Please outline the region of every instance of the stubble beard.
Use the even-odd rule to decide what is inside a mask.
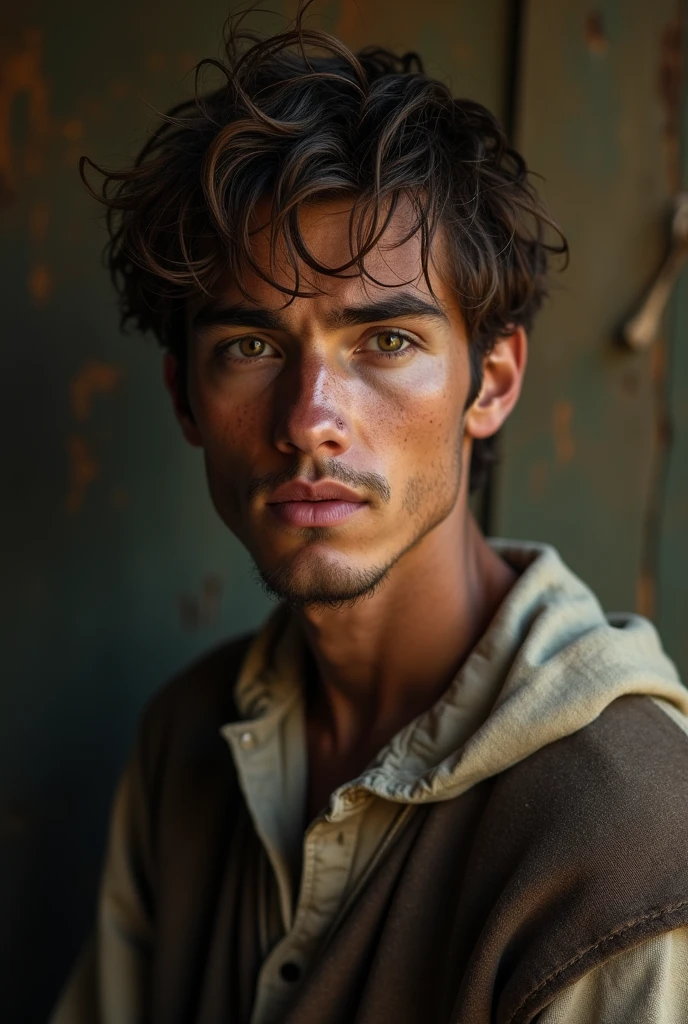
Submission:
[[[431,478],[418,475],[407,481],[402,507],[405,514],[417,523],[412,539],[382,565],[363,567],[328,564],[314,556],[297,568],[288,564],[281,564],[272,569],[264,569],[256,563],[253,569],[254,577],[271,598],[285,602],[295,610],[307,608],[323,608],[337,610],[353,607],[365,600],[369,600],[382,588],[394,566],[449,516],[457,501],[462,479],[461,438],[449,470],[454,476],[454,485],[442,506],[426,507],[427,498],[435,497],[441,491],[448,474],[437,473]],[[299,532],[304,543],[326,542],[330,531],[322,528],[307,528]]]

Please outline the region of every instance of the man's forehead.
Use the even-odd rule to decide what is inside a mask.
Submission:
[[[437,256],[442,244],[441,232],[437,233],[428,270],[429,284],[424,272],[420,231],[407,236],[413,225],[408,205],[400,204],[379,242],[364,258],[362,272],[353,267],[336,274],[319,273],[302,260],[298,260],[299,291],[312,294],[295,298],[290,307],[307,302],[311,310],[336,306],[346,307],[400,294],[415,294],[441,307],[451,306],[451,297],[437,270]],[[266,280],[248,265],[243,268],[240,283],[231,268],[220,275],[214,287],[212,297],[192,302],[192,314],[207,305],[221,301],[251,305],[288,312],[291,295],[296,283],[293,265],[289,261],[283,241],[274,245],[266,227],[253,235],[252,258],[270,280]],[[301,210],[299,223],[304,242],[315,260],[333,271],[351,259],[350,200],[317,203]]]

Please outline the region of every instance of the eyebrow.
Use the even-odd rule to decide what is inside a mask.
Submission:
[[[202,309],[193,317],[192,324],[194,328],[207,328],[217,326],[242,327],[250,327],[271,330],[283,330],[284,324],[277,314],[268,309],[240,304],[222,306],[211,305]]]
[[[447,327],[450,322],[447,313],[437,304],[413,295],[402,294],[383,298],[376,302],[333,310],[325,315],[324,322],[329,329],[339,329],[352,326],[363,325],[377,321],[409,317],[433,320]],[[277,331],[288,329],[279,313],[265,308],[240,304],[220,306],[214,305],[203,308],[193,319],[193,328],[208,328],[216,326],[243,327]]]

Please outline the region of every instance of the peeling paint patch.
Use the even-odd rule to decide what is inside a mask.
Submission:
[[[20,167],[19,156],[13,148],[12,129],[13,109],[18,99],[25,96],[28,106],[28,128],[23,157],[23,169],[28,175],[35,176],[40,172],[44,148],[48,139],[50,126],[47,84],[42,72],[42,35],[36,28],[25,30],[21,39],[12,45],[0,39],[0,198],[7,204],[16,193]]]
[[[575,455],[575,444],[572,431],[573,405],[570,401],[561,400],[555,404],[553,412],[553,425],[556,459],[559,464],[565,464],[571,462]]]
[[[663,143],[667,185],[670,194],[676,194],[681,186],[681,159],[680,124],[682,104],[683,78],[683,26],[681,17],[675,17],[665,27],[661,35],[658,89],[664,112]]]
[[[100,467],[94,455],[86,438],[79,434],[73,434],[68,438],[67,447],[69,462],[69,474],[70,480],[68,494],[65,503],[65,507],[68,513],[74,514],[80,510],[84,502],[88,486],[100,475]]]
[[[654,576],[648,573],[642,573],[638,579],[636,587],[636,609],[638,613],[650,619],[654,618],[656,610],[656,586]]]
[[[70,385],[70,402],[72,415],[77,422],[84,422],[90,415],[94,397],[99,394],[111,393],[119,386],[122,376],[122,371],[115,365],[99,362],[92,362],[85,365],[73,379]]]
[[[601,14],[597,11],[592,11],[586,17],[584,33],[586,45],[589,52],[594,55],[600,56],[606,53],[609,47],[609,42],[605,31]]]

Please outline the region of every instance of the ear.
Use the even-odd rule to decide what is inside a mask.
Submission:
[[[520,326],[508,337],[499,339],[492,350],[483,360],[483,379],[480,392],[466,412],[464,424],[466,433],[474,439],[482,439],[493,435],[498,431],[510,414],[519,398],[527,360],[527,337],[524,329]]]
[[[184,383],[181,379],[179,360],[169,352],[164,355],[163,368],[164,383],[172,401],[174,412],[187,442],[196,447],[202,447],[202,438],[184,395]]]

